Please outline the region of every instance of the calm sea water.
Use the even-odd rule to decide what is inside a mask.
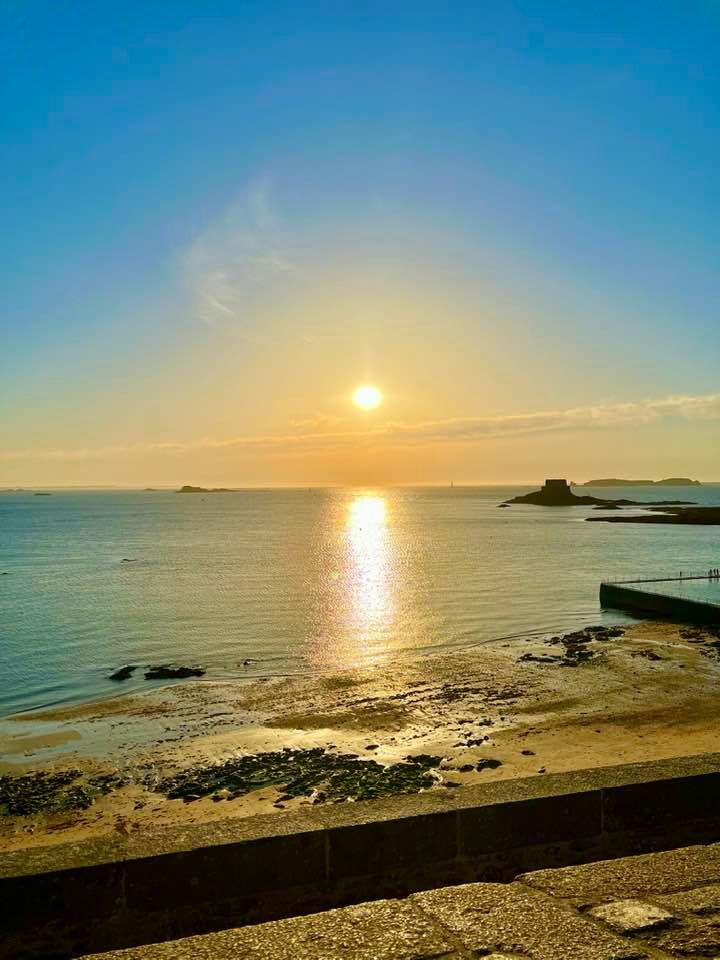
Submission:
[[[431,649],[456,647],[532,631],[555,631],[623,617],[598,610],[599,579],[720,566],[720,528],[650,525],[588,524],[586,508],[497,507],[502,500],[530,488],[472,488],[280,490],[182,496],[171,492],[58,492],[45,497],[0,493],[0,714],[115,694],[120,689],[106,677],[124,663],[202,662],[211,677],[283,674],[382,663],[401,652],[418,658]],[[649,499],[667,497],[720,505],[720,485],[697,488],[604,490],[603,495]],[[148,686],[141,673],[121,690]]]

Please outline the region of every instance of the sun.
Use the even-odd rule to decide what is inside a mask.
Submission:
[[[372,410],[379,406],[382,402],[383,397],[381,392],[376,386],[369,384],[365,384],[356,388],[353,394],[353,401],[361,410]]]

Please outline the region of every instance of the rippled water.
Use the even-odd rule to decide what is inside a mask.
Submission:
[[[530,488],[352,489],[251,491],[211,495],[179,495],[169,492],[57,492],[47,497],[0,493],[0,629],[0,713],[118,693],[107,674],[122,663],[201,662],[212,676],[247,676],[322,670],[384,662],[401,651],[420,658],[426,649],[469,644],[528,631],[560,630],[599,620],[598,587],[601,577],[642,575],[720,565],[720,528],[583,523],[588,508],[497,507],[502,500]],[[647,499],[667,497],[720,505],[720,485],[697,488],[603,490],[602,495]],[[121,689],[148,685],[141,673]]]

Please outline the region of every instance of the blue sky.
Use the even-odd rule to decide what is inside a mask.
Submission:
[[[138,451],[161,445],[291,435],[293,421],[343,419],[346,391],[369,377],[380,381],[388,396],[382,423],[405,424],[517,415],[718,394],[719,217],[720,8],[713,2],[250,3],[8,2],[0,12],[2,123],[2,315],[0,446],[12,453],[0,475],[69,481],[184,477],[187,464]],[[231,461],[208,462],[199,472],[228,479],[353,479],[354,455],[316,451],[304,464],[254,450]],[[533,440],[537,455],[521,467],[507,440],[488,451],[455,444],[453,456],[468,465],[468,479],[521,479],[517,471],[543,469],[542,438]],[[718,427],[711,398],[700,416],[666,423],[672,466],[695,454],[700,472],[720,469],[704,450]],[[377,453],[373,479],[434,479],[432,443],[402,476],[403,451]],[[631,452],[642,443],[642,423],[615,428],[614,447]],[[584,438],[605,460],[612,443],[589,432]],[[366,433],[366,423],[351,422],[342,431]],[[179,418],[178,405],[188,396],[193,408]]]

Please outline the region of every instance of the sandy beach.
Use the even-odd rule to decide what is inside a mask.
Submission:
[[[500,641],[419,659],[400,659],[371,668],[304,677],[224,682],[195,680],[134,695],[9,718],[0,722],[0,850],[71,841],[115,831],[127,833],[158,826],[268,813],[328,802],[369,802],[364,798],[425,790],[461,790],[465,784],[712,751],[718,748],[720,644],[716,630],[649,621],[620,628],[592,628],[562,637],[536,636]]]

